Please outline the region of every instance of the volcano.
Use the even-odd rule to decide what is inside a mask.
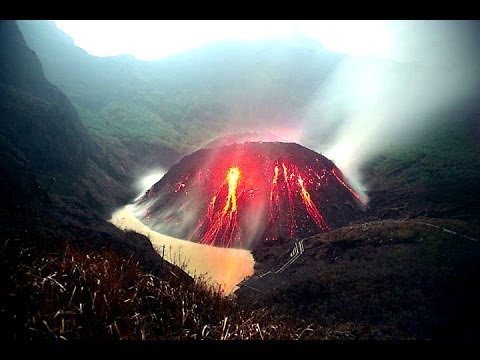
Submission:
[[[364,208],[359,195],[350,187],[339,169],[327,158],[309,149],[294,143],[266,142],[255,142],[216,147],[212,149],[201,149],[185,157],[170,169],[166,175],[146,192],[137,202],[135,208],[136,216],[151,228],[159,232],[180,238],[215,246],[252,249],[257,242],[280,239],[297,239],[329,231],[362,217]]]

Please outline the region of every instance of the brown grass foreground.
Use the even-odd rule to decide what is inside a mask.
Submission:
[[[248,310],[237,306],[233,298],[224,296],[219,288],[209,285],[204,278],[198,278],[193,282],[186,282],[172,273],[164,278],[145,273],[133,256],[124,258],[113,249],[103,249],[96,252],[79,247],[69,242],[63,242],[53,251],[14,246],[10,250],[8,242],[1,253],[2,264],[8,275],[2,296],[3,324],[7,326],[7,338],[28,340],[117,339],[140,340],[169,339],[290,339],[311,338],[314,332],[307,326],[297,326],[288,320],[275,317],[265,309]],[[8,263],[12,258],[16,258],[15,265]]]

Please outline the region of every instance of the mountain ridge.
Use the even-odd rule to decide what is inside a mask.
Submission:
[[[103,135],[119,139],[132,149],[138,141],[154,145],[159,144],[176,150],[183,155],[198,148],[205,142],[225,133],[242,123],[245,131],[258,124],[258,119],[273,119],[280,124],[292,124],[305,105],[309,96],[313,94],[333,66],[341,60],[343,56],[326,50],[314,42],[306,41],[300,46],[288,41],[261,40],[254,44],[238,41],[211,44],[154,61],[128,60],[123,61],[118,57],[99,58],[88,54],[71,44],[57,43],[54,51],[43,45],[35,38],[38,32],[45,32],[47,27],[42,21],[20,21],[19,25],[29,43],[38,54],[51,81],[59,86],[73,102],[86,126]],[[49,32],[54,30],[50,23]]]

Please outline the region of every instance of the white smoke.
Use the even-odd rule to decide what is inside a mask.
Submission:
[[[135,182],[134,186],[137,191],[138,195],[136,199],[134,200],[135,202],[141,198],[149,188],[159,181],[165,174],[167,170],[159,168],[155,168],[150,170],[146,173],[139,177],[138,181]]]
[[[474,44],[475,24],[461,21],[437,21],[429,22],[407,21],[397,23],[396,31],[391,34],[391,48],[396,49],[395,59],[385,59],[347,56],[330,76],[318,92],[303,118],[303,133],[307,135],[301,142],[332,159],[344,173],[356,190],[364,195],[360,168],[370,159],[393,145],[413,140],[440,121],[442,112],[459,104],[474,93],[478,84],[479,74]]]

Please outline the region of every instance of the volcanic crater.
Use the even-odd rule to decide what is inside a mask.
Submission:
[[[279,239],[297,239],[329,231],[361,218],[365,209],[360,197],[349,185],[339,169],[327,158],[314,151],[295,143],[269,142],[252,142],[199,150],[185,157],[170,169],[161,180],[151,187],[135,204],[135,214],[143,222],[156,231],[179,238],[214,246],[253,249],[259,241],[271,241]]]

